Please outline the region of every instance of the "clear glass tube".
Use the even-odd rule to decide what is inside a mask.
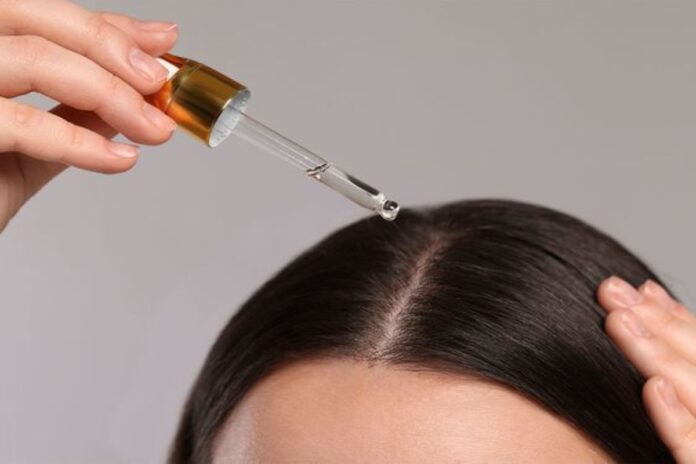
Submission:
[[[324,165],[328,164],[327,160],[315,154],[296,143],[290,140],[267,126],[257,121],[239,110],[235,110],[240,115],[232,133],[240,137],[253,145],[266,151],[274,155],[296,167],[306,172],[312,171]]]
[[[382,193],[338,168],[319,156],[250,117],[245,114],[245,109],[251,93],[246,86],[203,64],[187,58],[166,54],[159,58],[160,63],[169,71],[169,79],[159,91],[149,97],[149,101],[171,117],[192,136],[212,147],[216,147],[230,135],[234,133],[259,148],[270,153],[300,169],[308,175],[361,206],[377,213],[386,220],[395,220],[399,210],[399,204],[387,199]]]
[[[361,206],[375,212],[387,220],[395,220],[400,206],[395,202],[387,199],[383,193],[343,171],[326,160],[238,110],[233,105],[229,105],[225,110],[230,113],[230,120],[235,120],[232,132],[249,143],[289,163],[330,188]]]

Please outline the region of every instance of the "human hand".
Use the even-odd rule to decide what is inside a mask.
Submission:
[[[178,36],[176,24],[144,21],[117,14],[92,12],[65,0],[0,0],[0,232],[27,199],[68,165],[103,173],[125,172],[136,163],[138,151],[136,146],[109,141],[118,131],[135,143],[159,144],[168,140],[176,126],[173,120],[144,100],[143,96],[157,91],[167,78],[166,70],[152,57],[164,54],[172,48]],[[63,103],[50,112],[44,112],[9,98],[36,91]]]
[[[696,316],[675,300],[657,283],[649,280],[637,290],[621,279],[612,277],[603,282],[598,291],[598,300],[608,313],[605,323],[605,330],[626,356],[647,380],[643,388],[643,402],[662,440],[670,450],[674,458],[681,464],[696,464]]]

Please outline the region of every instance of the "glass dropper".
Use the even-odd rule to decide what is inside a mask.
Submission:
[[[395,219],[399,211],[399,204],[387,199],[383,193],[345,172],[328,161],[244,113],[251,93],[246,87],[207,66],[192,60],[168,54],[158,60],[169,70],[170,78],[161,90],[149,98],[151,102],[171,117],[185,130],[211,147],[216,147],[232,133],[255,146],[289,163],[330,188],[359,205],[378,214],[383,218],[390,221]]]

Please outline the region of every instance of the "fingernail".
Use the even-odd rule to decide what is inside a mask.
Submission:
[[[615,276],[609,278],[608,287],[607,287],[614,300],[623,306],[628,307],[639,304],[643,301],[643,296],[631,285],[627,282]]]
[[[135,158],[138,154],[138,147],[133,145],[123,144],[111,141],[107,141],[107,147],[109,151],[118,156],[124,158]]]
[[[668,406],[675,407],[679,405],[680,401],[674,388],[671,382],[665,378],[661,377],[657,382],[657,389],[660,395],[663,400]]]
[[[167,76],[167,70],[152,57],[148,55],[138,48],[133,48],[129,55],[129,59],[132,66],[136,71],[149,80],[156,81],[164,80]]]
[[[138,21],[137,24],[139,28],[145,31],[150,32],[168,32],[173,30],[177,28],[179,24],[169,22],[151,21]]]
[[[642,289],[643,294],[651,298],[661,306],[668,309],[672,309],[675,302],[672,298],[662,286],[652,280],[649,280],[643,284]]]
[[[176,122],[161,111],[148,103],[145,103],[144,110],[143,110],[146,117],[150,121],[159,128],[164,131],[171,132],[176,128],[177,124]]]
[[[643,324],[639,317],[630,309],[624,309],[621,314],[621,318],[622,322],[627,329],[634,335],[638,337],[644,338],[648,338],[652,335],[648,330]]]

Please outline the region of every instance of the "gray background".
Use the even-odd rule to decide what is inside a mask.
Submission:
[[[175,51],[218,68],[252,87],[250,114],[311,147],[409,206],[473,197],[510,197],[553,206],[582,217],[616,236],[655,267],[692,307],[696,302],[694,183],[696,117],[695,2],[363,1],[247,1],[96,0],[83,2],[87,7],[179,22],[182,36]],[[73,170],[61,176],[30,202],[0,238],[2,309],[0,316],[0,463],[151,463],[163,461],[186,393],[213,339],[238,305],[280,266],[327,233],[362,216],[364,212],[284,164],[234,139],[211,151],[180,133],[168,145],[146,149],[138,166],[126,175],[104,176]]]

